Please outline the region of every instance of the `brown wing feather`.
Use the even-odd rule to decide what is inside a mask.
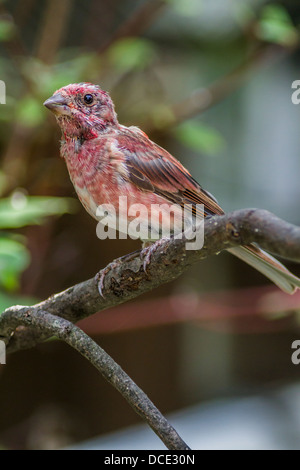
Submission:
[[[223,215],[223,211],[215,199],[196,182],[182,164],[166,151],[151,141],[142,132],[135,128],[131,128],[118,138],[118,142],[126,156],[126,174],[128,179],[142,190],[153,192],[163,197],[170,202],[182,205],[186,203],[194,205],[193,212],[196,216],[196,204],[203,204],[205,208],[205,216],[214,215]],[[274,258],[263,251],[256,245],[252,244],[242,247],[236,247],[228,250],[261,272],[286,292],[293,293],[296,287],[300,287],[300,280],[290,272]]]
[[[139,133],[136,137],[132,131],[118,137],[119,148],[125,152],[126,158],[126,164],[128,179],[142,190],[151,191],[163,197],[170,202],[180,204],[190,204],[194,206],[197,204],[203,204],[205,209],[205,216],[218,214],[220,215],[224,213],[213,196],[201,188],[199,184],[191,175],[185,167],[170,154],[165,150],[150,140],[144,135]],[[137,157],[137,148],[138,153],[141,157]]]

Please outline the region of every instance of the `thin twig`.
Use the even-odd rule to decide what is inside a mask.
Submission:
[[[38,42],[37,47],[36,58],[47,64],[52,64],[56,54],[60,47],[63,36],[67,30],[67,22],[70,12],[72,4],[71,0],[48,0],[47,5],[45,9],[41,26],[41,30],[37,37]]]
[[[169,450],[190,450],[188,446],[181,438],[176,431],[146,395],[123,370],[104,350],[79,328],[67,320],[53,315],[45,311],[33,309],[25,313],[20,309],[15,309],[13,317],[7,312],[0,316],[0,329],[8,335],[13,331],[13,329],[22,325],[46,335],[51,336],[55,336],[65,342],[72,347],[88,360],[102,375],[113,387],[117,389],[132,407],[137,414],[142,417],[162,441]]]
[[[159,12],[169,4],[166,0],[147,0],[130,15],[128,19],[124,21],[114,34],[102,45],[97,54],[101,54],[105,51],[116,41],[126,37],[133,36],[140,36],[150,25],[156,18]]]
[[[161,121],[157,124],[153,119],[147,119],[138,125],[148,133],[155,131],[162,132],[175,126],[195,116],[203,113],[217,104],[222,101],[243,85],[252,73],[259,68],[265,67],[277,61],[281,60],[295,51],[296,45],[292,47],[285,47],[274,44],[260,42],[245,61],[230,72],[213,82],[207,86],[196,89],[187,97],[169,107],[169,112],[165,120]]]

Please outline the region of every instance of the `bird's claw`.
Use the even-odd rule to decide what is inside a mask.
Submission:
[[[142,260],[143,258],[143,268],[145,273],[147,273],[147,268],[151,262],[151,258],[155,252],[160,246],[164,244],[166,240],[170,240],[169,239],[165,237],[160,239],[154,243],[150,245],[146,245],[141,251],[140,256]]]
[[[125,261],[129,261],[136,257],[138,254],[143,261],[143,268],[145,273],[147,273],[147,268],[151,261],[151,257],[160,246],[163,245],[167,238],[162,238],[155,242],[150,245],[146,245],[142,250],[138,250],[132,253],[127,254],[115,260],[110,263],[98,273],[95,278],[98,288],[99,293],[102,298],[105,298],[103,291],[105,287],[104,282],[105,284],[105,279],[108,273],[112,270],[117,268],[121,262]]]
[[[95,278],[98,288],[99,293],[102,298],[105,298],[104,294],[103,294],[105,278],[110,271],[115,269],[119,266],[121,262],[128,261],[129,261],[135,258],[140,252],[140,250],[137,250],[137,251],[127,254],[115,260],[110,263],[98,273],[97,274]]]
[[[110,271],[118,266],[118,262],[116,261],[114,261],[110,263],[103,269],[98,273],[97,274],[95,278],[100,296],[105,299],[105,295],[103,294],[105,278],[106,276]]]

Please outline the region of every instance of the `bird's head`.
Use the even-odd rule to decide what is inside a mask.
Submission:
[[[71,84],[58,90],[48,99],[43,104],[54,113],[63,133],[68,136],[83,136],[90,137],[98,135],[99,131],[104,132],[110,127],[118,124],[117,117],[115,112],[113,103],[108,93],[102,90],[99,86],[89,83],[81,83],[77,84]]]

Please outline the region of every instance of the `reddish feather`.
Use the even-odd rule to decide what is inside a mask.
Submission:
[[[61,146],[61,154],[65,158],[71,178],[78,195],[87,211],[95,217],[96,206],[109,202],[117,208],[119,196],[127,196],[129,205],[136,203],[144,204],[150,209],[151,204],[174,203],[181,204],[204,204],[205,216],[224,213],[214,198],[200,186],[183,165],[164,149],[150,140],[144,132],[135,127],[126,127],[119,124],[112,100],[107,93],[97,86],[89,83],[67,85],[58,91],[44,104],[55,113],[64,137]],[[282,288],[291,293],[295,286],[300,287],[300,281],[275,259],[255,246],[233,248],[230,251],[262,272]],[[92,103],[85,103],[85,95],[93,95]]]

